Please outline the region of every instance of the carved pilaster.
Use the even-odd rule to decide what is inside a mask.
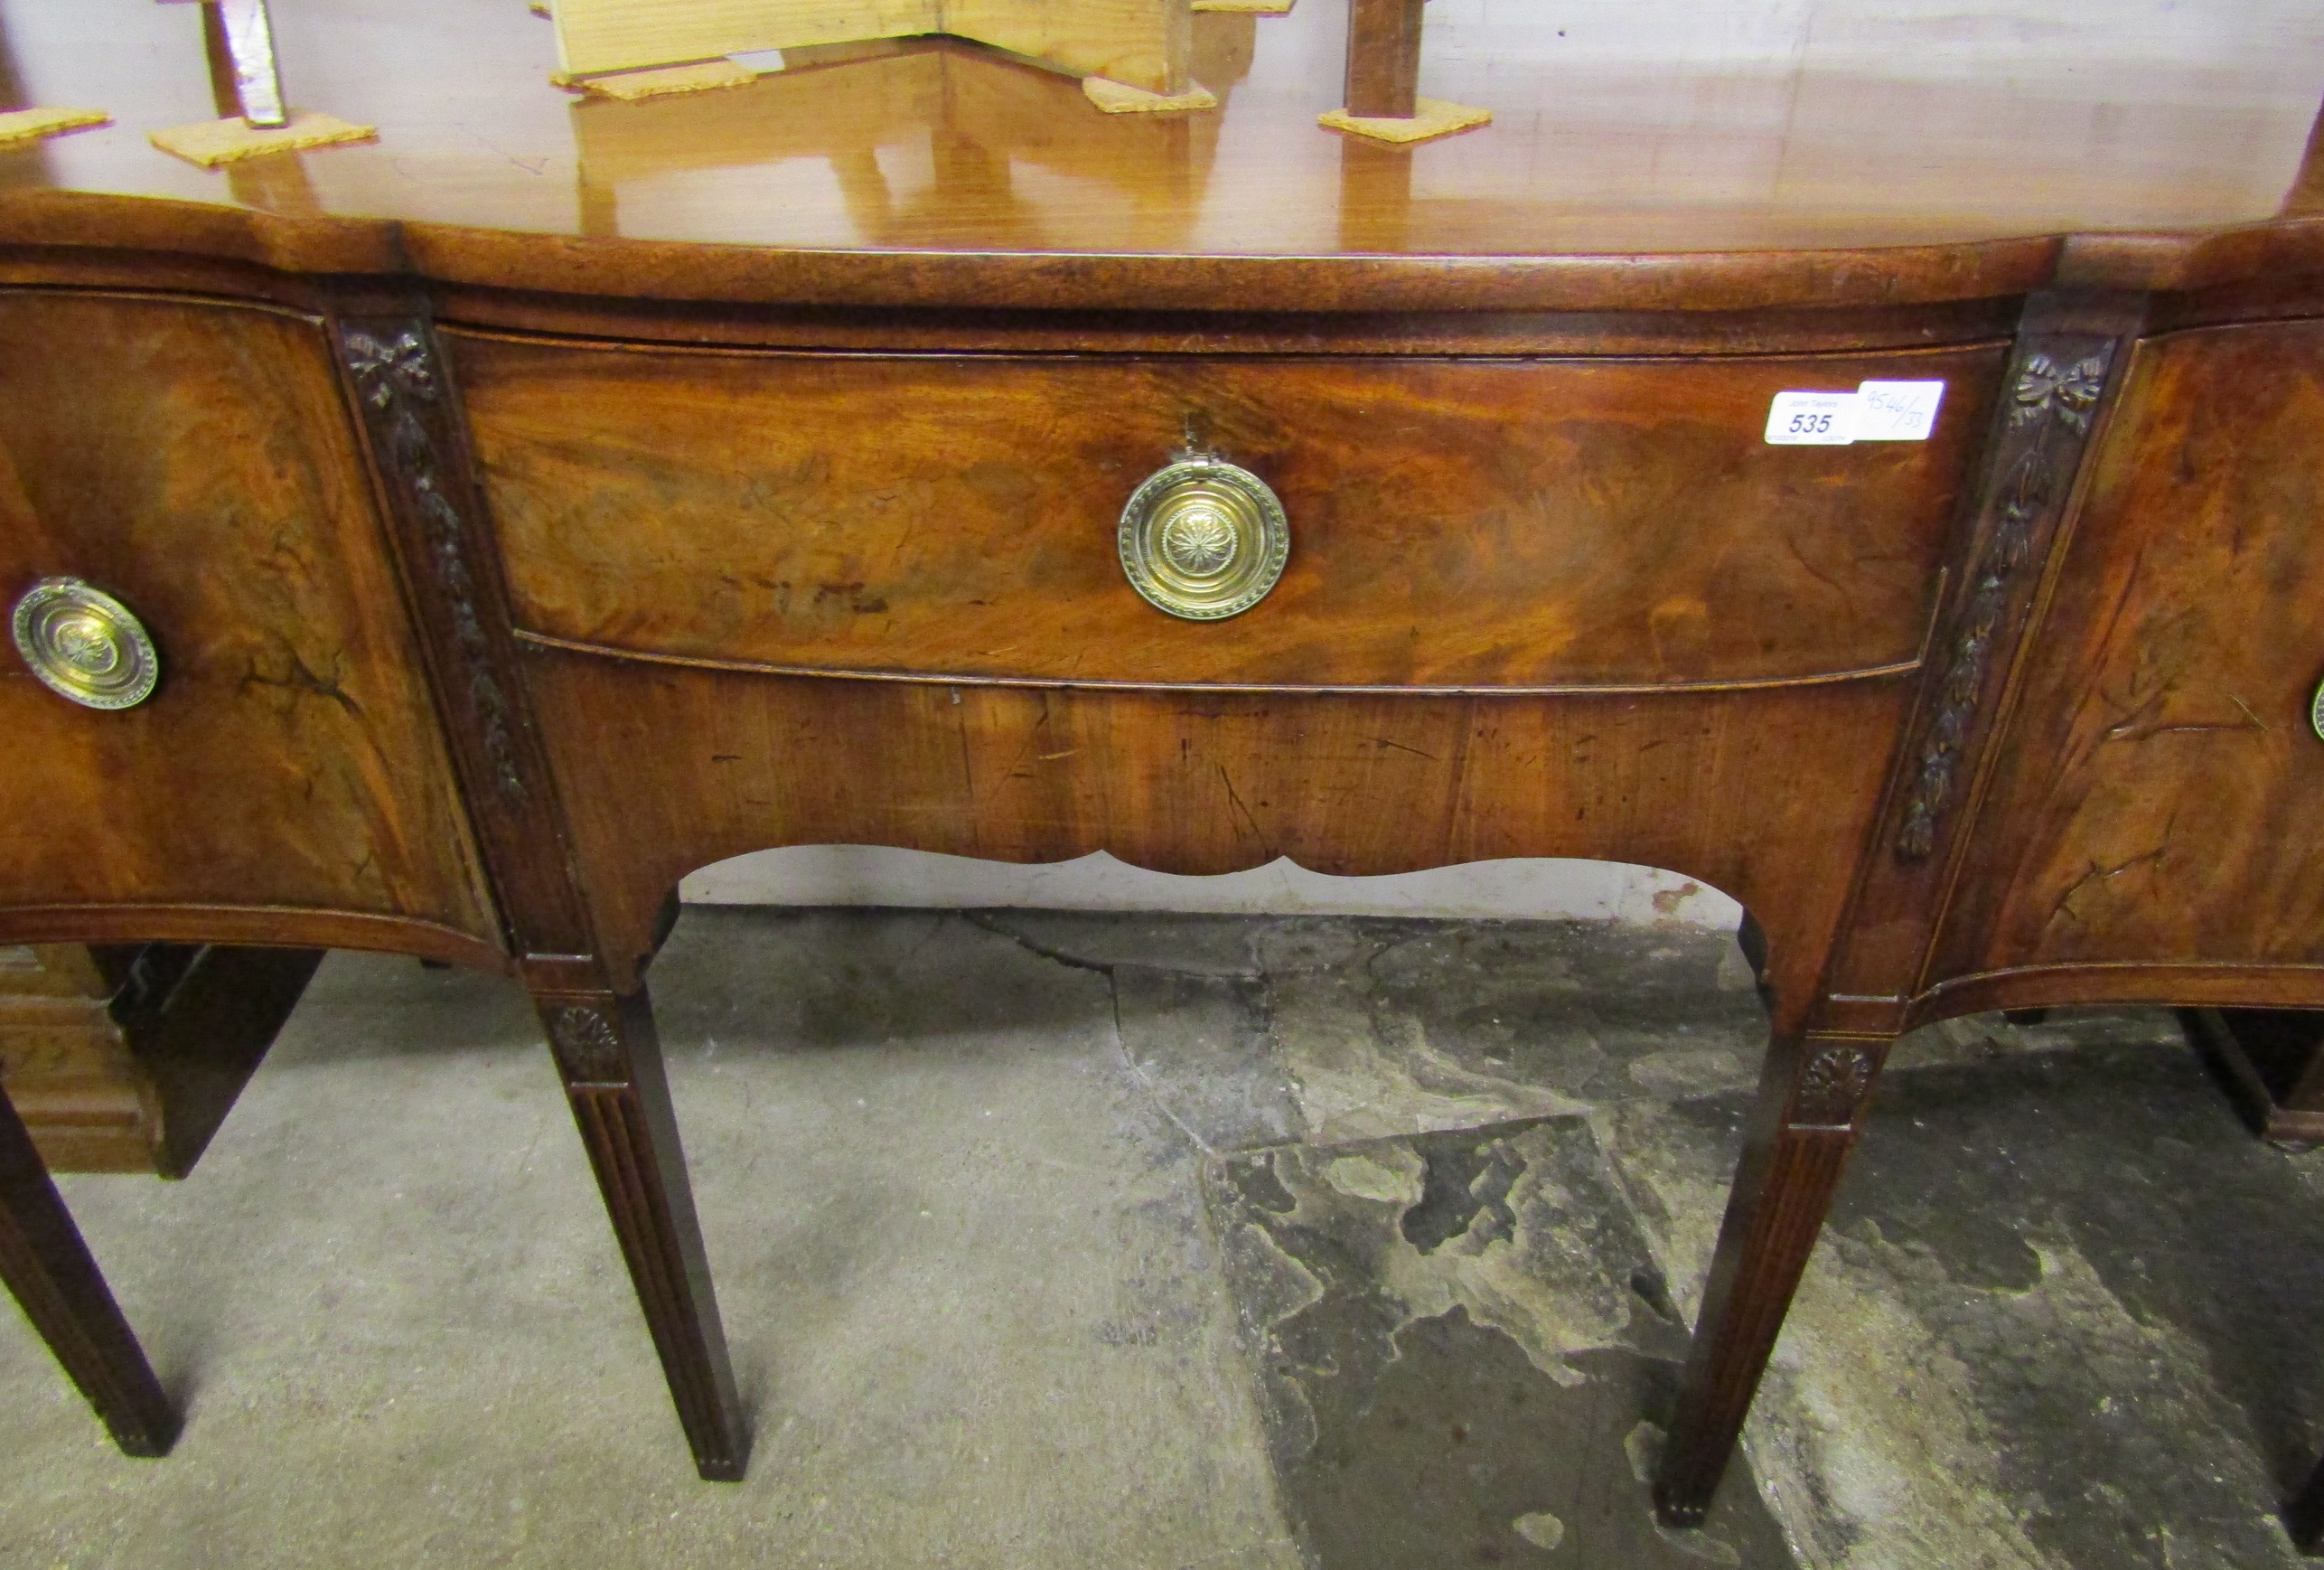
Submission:
[[[350,392],[361,420],[478,839],[517,953],[587,954],[595,950],[570,875],[555,794],[533,724],[482,494],[474,482],[457,389],[429,321],[417,313],[344,318],[336,324],[337,344]]]
[[[1860,860],[1860,879],[1808,1028],[1860,1039],[1904,1028],[1924,982],[1928,953],[1972,823],[1985,760],[2007,725],[2014,677],[2039,630],[2031,620],[2064,532],[2071,529],[2074,501],[2146,315],[2141,296],[2037,296],[2027,302],[2012,353],[2003,367],[1982,456],[1964,487],[1962,536],[1912,719],[1900,740],[1873,846]]]
[[[523,804],[527,788],[517,761],[509,705],[484,629],[470,531],[446,473],[450,442],[440,429],[446,417],[440,373],[424,324],[417,322],[376,333],[350,326],[342,333],[342,353],[383,463],[383,477],[424,531],[426,549],[419,563],[449,613],[460,665],[451,691],[465,709],[491,766],[492,783],[515,804]]]
[[[2027,338],[2012,367],[1996,484],[1986,497],[1982,550],[1973,571],[1972,587],[1946,643],[1936,697],[1923,732],[1894,845],[1898,859],[1914,862],[1928,859],[1936,846],[1938,824],[1958,798],[1965,749],[1992,681],[1997,642],[2013,612],[2022,608],[2038,569],[2037,541],[2047,544],[2076,475],[2115,352],[2113,342]]]

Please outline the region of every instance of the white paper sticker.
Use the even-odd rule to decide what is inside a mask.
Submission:
[[[1945,385],[1942,381],[1865,381],[1859,385],[1856,441],[1923,441],[1930,437]]]
[[[1855,440],[1859,400],[1855,392],[1777,391],[1772,401],[1765,432],[1765,442],[1775,445],[1850,445]]]
[[[1765,442],[1773,445],[1851,445],[1858,441],[1922,441],[1930,437],[1945,384],[1942,381],[1866,381],[1853,392],[1785,390],[1774,395],[1765,432]]]

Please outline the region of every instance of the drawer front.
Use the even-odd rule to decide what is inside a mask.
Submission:
[[[1906,665],[1917,657],[1965,463],[1982,437],[2003,353],[2000,346],[1811,358],[1579,361],[821,355],[600,346],[468,334],[451,338],[521,628],[545,641],[746,668],[1073,683],[1590,690],[1810,682]],[[1289,520],[1289,562],[1272,593],[1231,621],[1185,622],[1148,606],[1126,581],[1116,542],[1123,503],[1192,431],[1274,489]],[[1851,390],[1866,379],[1942,380],[1948,387],[1932,440],[1835,447],[1770,446],[1763,439],[1771,397],[1783,389]]]
[[[409,629],[319,323],[273,309],[141,297],[0,292],[0,590],[10,601],[47,577],[78,577],[121,600],[151,633],[162,674],[150,699],[114,713],[80,707],[42,687],[12,647],[0,653],[0,906],[284,907],[416,920],[489,942],[493,928]]]
[[[1935,980],[2024,967],[2129,963],[2184,965],[2324,964],[2324,856],[2318,852],[2319,813],[2324,811],[2324,746],[2310,724],[2310,703],[2324,671],[2324,323],[2194,330],[2142,344],[2043,621],[2032,633],[2027,677],[1944,929]]]

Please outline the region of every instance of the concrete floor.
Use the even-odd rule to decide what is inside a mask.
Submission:
[[[1905,1044],[1708,1531],[1660,1533],[1644,1492],[1721,1200],[1762,1029],[1740,959],[1724,938],[1587,925],[695,909],[681,923],[653,978],[724,1314],[759,1438],[745,1483],[696,1482],[535,1026],[510,984],[373,956],[334,955],[192,1179],[68,1178],[64,1191],[189,1423],[168,1461],[120,1459],[19,1319],[0,1336],[0,1566],[764,1565],[1396,1570],[1441,1565],[1943,1567],[2292,1566],[2272,1504],[2323,1444],[2324,1158],[2284,1155],[2245,1136],[2162,1014],[1955,1021]]]

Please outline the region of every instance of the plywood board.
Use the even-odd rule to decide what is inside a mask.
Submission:
[[[1100,109],[1108,114],[1171,112],[1213,109],[1218,108],[1218,99],[1212,92],[1197,85],[1176,95],[1160,94],[1129,86],[1095,75],[1084,78],[1082,84],[1086,97]]]
[[[55,108],[35,108],[0,113],[0,146],[110,124],[110,117],[105,110]]]
[[[1489,124],[1493,118],[1491,109],[1423,98],[1416,99],[1414,116],[1407,118],[1354,116],[1339,108],[1320,114],[1317,123],[1328,128],[1349,132],[1381,141],[1401,144],[1426,140]]]
[[[147,139],[156,147],[205,167],[269,155],[375,140],[377,127],[352,124],[317,111],[294,110],[287,125],[278,127],[251,127],[240,116],[153,131]]]
[[[712,59],[739,52],[942,32],[940,0],[557,0],[554,12],[562,71],[574,76]]]
[[[586,79],[587,91],[627,102],[750,84],[756,80],[756,73],[744,66],[724,59],[696,64],[655,68]]]
[[[944,0],[943,31],[1026,56],[1079,76],[1097,76],[1160,95],[1182,94],[1190,84],[1185,74],[1192,38],[1189,0]]]
[[[562,73],[573,77],[708,60],[742,52],[942,33],[983,42],[1076,76],[1098,76],[1160,94],[1184,91],[1191,37],[1190,0],[558,0],[556,14]]]

